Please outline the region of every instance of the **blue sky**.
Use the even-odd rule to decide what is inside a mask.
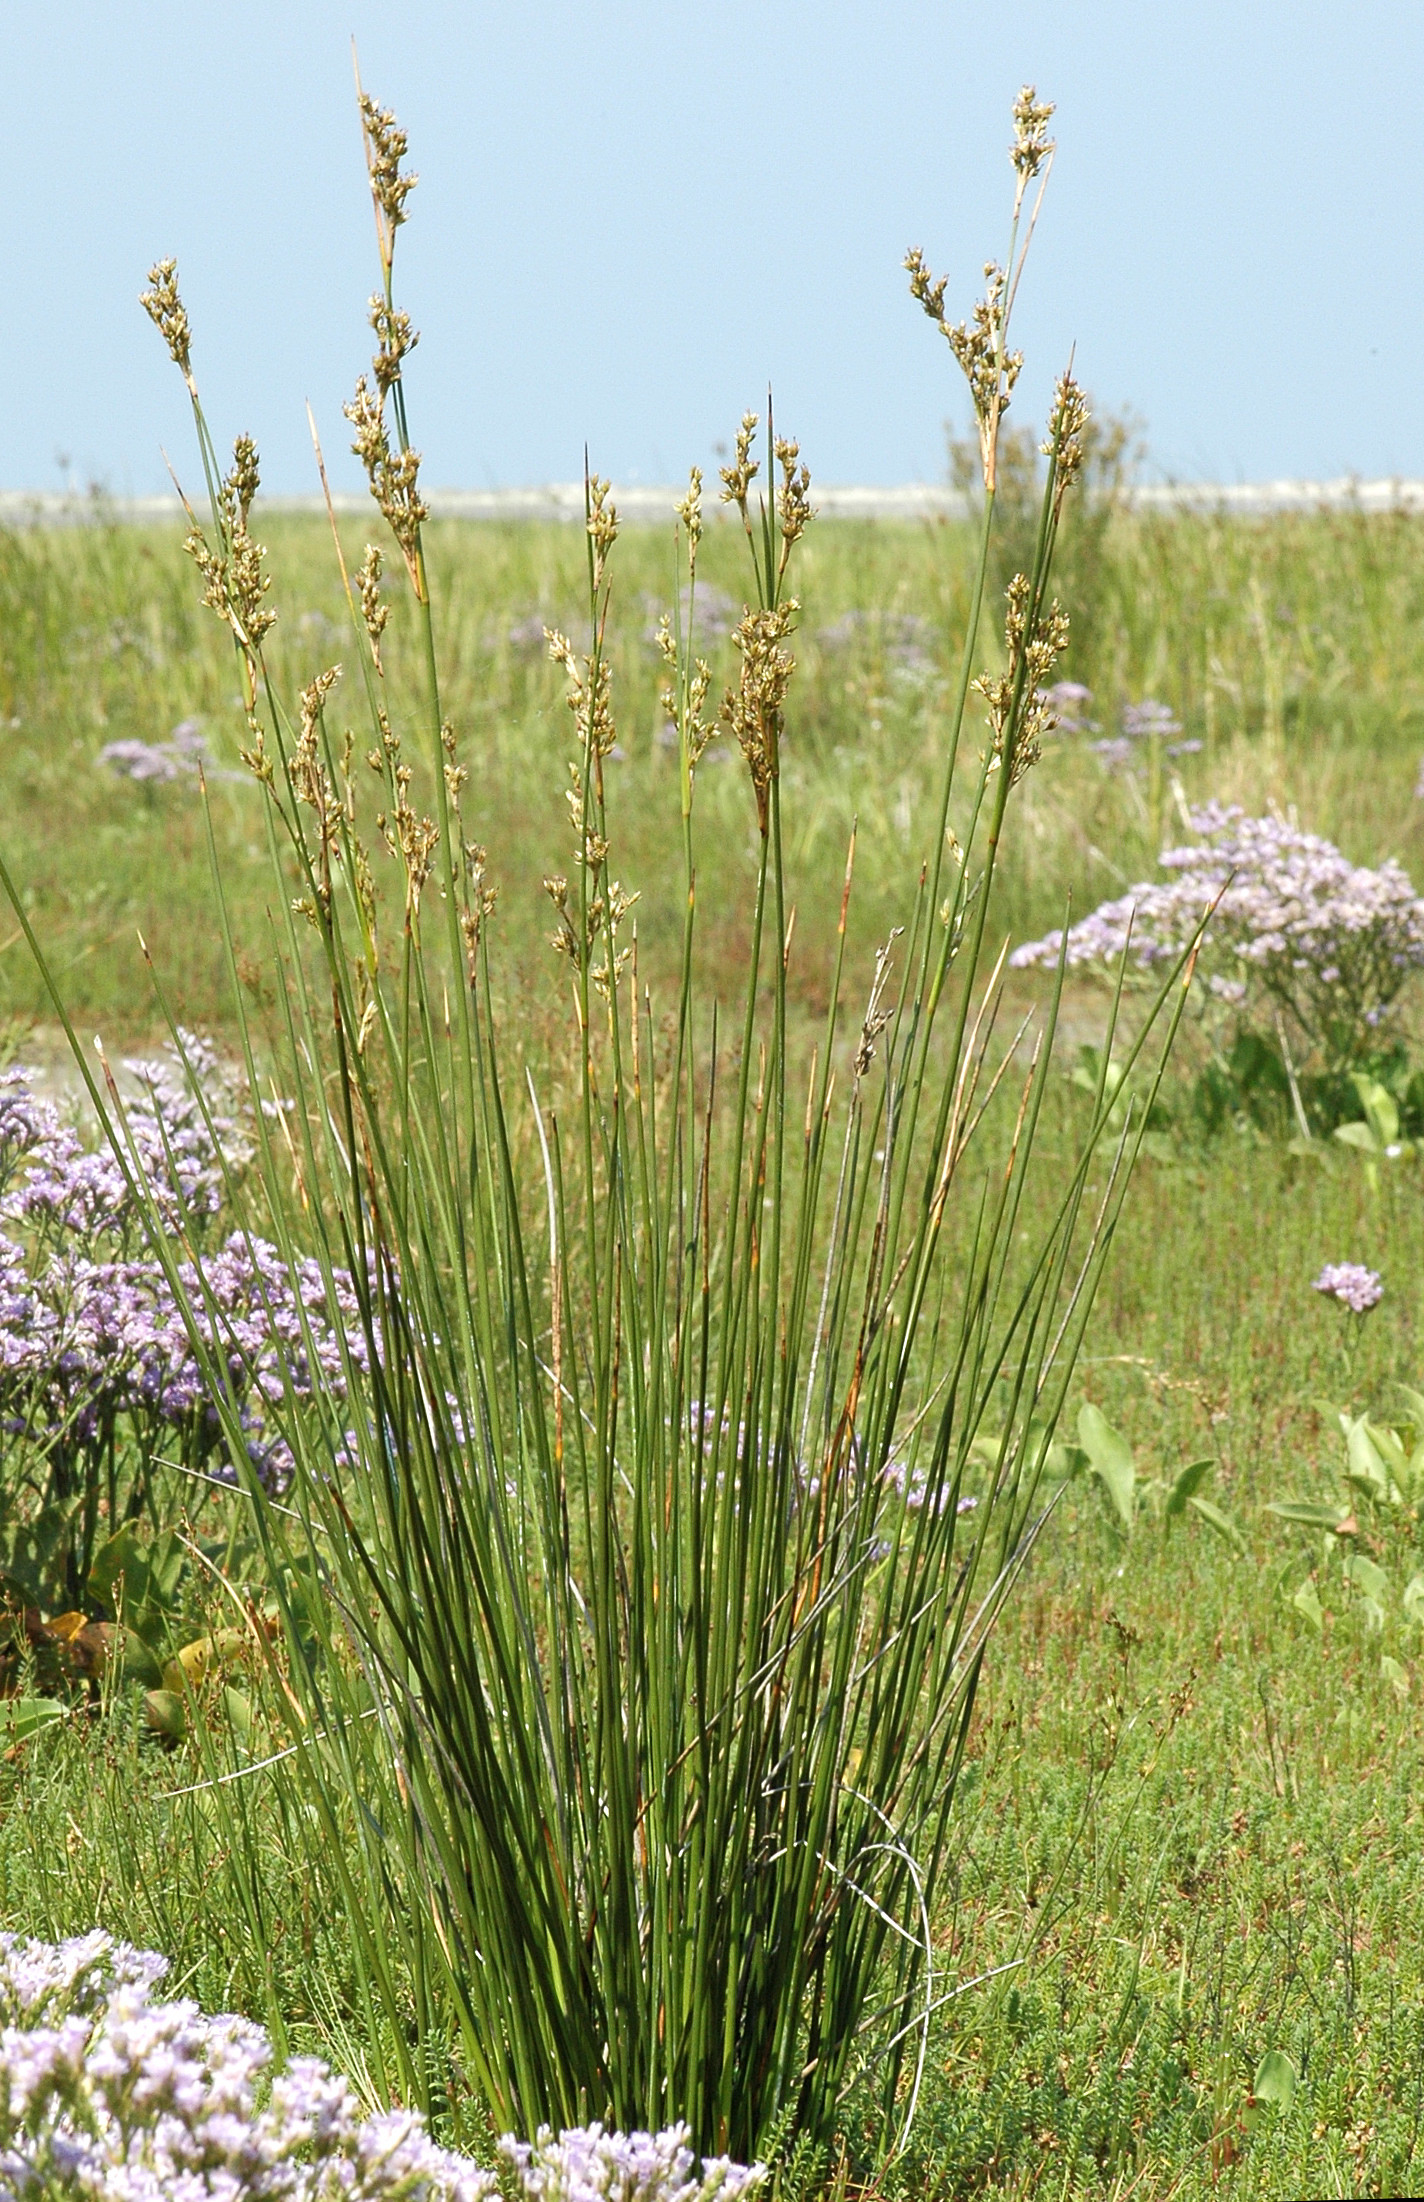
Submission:
[[[303,401],[311,399],[340,483],[355,486],[338,408],[371,349],[363,318],[376,264],[351,88],[349,36],[357,35],[366,85],[407,124],[421,179],[401,241],[398,288],[424,338],[407,371],[413,426],[430,484],[478,487],[574,478],[587,438],[595,466],[619,480],[669,481],[704,463],[772,381],[779,418],[823,481],[886,483],[942,476],[945,418],[966,419],[952,358],[907,298],[901,256],[920,243],[960,315],[974,303],[983,259],[1003,253],[1009,106],[1024,80],[1056,101],[1059,153],[1021,302],[1022,417],[1040,410],[1070,346],[1097,401],[1142,416],[1156,473],[1189,480],[1424,473],[1424,219],[1418,183],[1424,14],[1418,0],[1090,0],[938,0],[464,0],[310,0],[0,3],[10,195],[11,326],[0,487],[60,487],[64,472],[130,494],[163,487],[162,445],[192,474],[183,390],[136,301],[150,260],[176,252],[196,335],[194,359],[217,434],[255,433],[273,490],[313,487]]]

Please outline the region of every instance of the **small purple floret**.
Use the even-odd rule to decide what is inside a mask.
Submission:
[[[1326,1264],[1317,1278],[1313,1280],[1313,1289],[1334,1300],[1355,1314],[1362,1315],[1379,1303],[1383,1290],[1379,1274],[1358,1263]]]

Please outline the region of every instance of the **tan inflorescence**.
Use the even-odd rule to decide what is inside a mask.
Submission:
[[[383,394],[374,397],[364,375],[359,376],[353,398],[342,408],[354,431],[351,449],[363,463],[372,495],[395,536],[418,594],[424,593],[419,560],[419,531],[429,513],[418,492],[419,453],[410,449],[392,451],[385,419]]]
[[[1046,173],[1055,148],[1045,131],[1055,108],[1039,101],[1033,86],[1024,86],[1013,107],[1014,139],[1009,153],[1015,171],[1014,226],[1008,268],[990,260],[984,264],[985,293],[966,322],[951,325],[944,313],[946,279],[933,279],[920,248],[912,248],[904,258],[912,294],[948,341],[968,383],[978,429],[985,489],[991,493],[995,490],[999,429],[1023,364],[1023,353],[1008,348],[1008,330],[1013,301],[1033,225],[1032,216],[1020,244],[1019,223],[1027,184]]]
[[[742,660],[738,688],[725,691],[718,720],[737,741],[747,762],[757,803],[759,828],[764,835],[768,831],[769,791],[779,772],[779,756],[786,695],[795,666],[794,655],[784,647],[800,608],[796,599],[789,597],[773,608],[746,609],[731,638]]]
[[[197,395],[191,368],[191,327],[178,290],[176,260],[170,257],[157,262],[149,271],[149,289],[141,294],[140,301],[158,328],[173,360],[183,374],[191,393]]]
[[[1007,750],[1011,786],[1016,785],[1041,755],[1041,739],[1054,723],[1052,707],[1044,687],[1067,643],[1069,620],[1056,601],[1036,613],[1031,606],[1031,586],[1025,575],[1016,574],[1006,590],[1005,669],[1001,675],[981,675],[973,685],[986,702],[995,759],[1002,765]]]

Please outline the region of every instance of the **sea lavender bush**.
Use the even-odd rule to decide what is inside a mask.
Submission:
[[[189,389],[212,509],[188,544],[235,647],[254,773],[281,857],[284,1122],[255,1121],[254,1200],[289,1271],[311,1247],[332,1305],[351,1284],[362,1341],[343,1322],[311,1412],[281,1417],[294,1468],[283,1508],[243,1463],[246,1434],[218,1343],[151,1197],[152,1241],[245,1483],[281,1599],[295,1574],[324,1588],[292,1630],[290,1750],[271,1765],[291,1830],[346,1906],[377,2085],[437,2105],[457,2082],[439,2052],[439,2013],[454,2012],[461,2077],[498,2128],[687,2126],[697,2148],[746,2158],[789,2127],[830,2147],[855,2084],[885,2148],[913,2122],[932,2012],[951,1993],[933,1926],[954,1847],[956,1782],[988,1636],[1044,1520],[1038,1487],[1135,1148],[1132,1127],[1099,1169],[1106,1096],[1029,1224],[1052,1029],[1027,1061],[990,1054],[1000,972],[987,943],[1012,790],[1036,761],[1066,623],[1049,587],[1060,517],[1085,453],[1086,405],[1071,375],[1056,387],[1033,554],[1007,587],[997,665],[976,678],[1001,426],[1019,371],[1008,321],[1049,160],[1048,110],[1026,89],[1015,106],[1010,249],[962,326],[917,250],[906,258],[913,293],[969,379],[985,490],[973,609],[942,735],[943,775],[897,933],[878,950],[862,1012],[851,1012],[853,844],[816,1050],[799,1058],[788,1014],[795,935],[781,764],[793,727],[796,548],[815,515],[797,443],[745,415],[721,492],[746,541],[746,584],[720,704],[698,642],[701,474],[681,501],[662,633],[683,856],[680,982],[671,1004],[652,1001],[637,969],[636,888],[620,878],[610,774],[620,735],[605,633],[619,524],[607,482],[587,479],[585,641],[547,636],[568,688],[568,843],[544,880],[553,918],[550,999],[573,1002],[568,1061],[513,1070],[491,970],[497,916],[457,730],[446,718],[404,369],[416,335],[394,296],[393,259],[412,184],[395,118],[360,95],[380,256],[375,355],[345,414],[415,608],[417,686],[400,692],[382,648],[389,610],[381,549],[341,563],[351,614],[350,680],[333,663],[287,708],[263,650],[277,611],[253,523],[258,455],[244,436],[223,470],[198,397],[190,327],[171,260],[156,265],[144,301]],[[709,965],[699,929],[699,773],[715,736],[746,768],[745,965]],[[91,1090],[130,1180],[145,1185],[135,1130],[96,1080]],[[249,1079],[257,1077],[236,942],[225,932]]]
[[[89,1605],[88,1577],[100,1542],[144,1516],[176,1519],[197,1497],[190,1483],[160,1504],[157,1490],[172,1466],[233,1483],[237,1477],[213,1389],[216,1371],[244,1433],[244,1456],[273,1491],[286,1481],[291,1456],[278,1422],[319,1397],[325,1407],[343,1398],[345,1361],[366,1351],[350,1278],[293,1258],[243,1229],[218,1233],[220,1211],[252,1154],[236,1077],[209,1042],[186,1032],[163,1057],[123,1065],[132,1093],[125,1112],[133,1149],[127,1170],[110,1147],[86,1142],[71,1115],[36,1091],[36,1074],[20,1066],[0,1074],[0,1577],[29,1603],[48,1610]],[[186,1248],[172,1270],[154,1252],[155,1233]],[[189,1336],[196,1321],[207,1349],[200,1363]],[[351,1333],[347,1349],[337,1345],[337,1328]]]
[[[1424,900],[1392,858],[1376,868],[1354,865],[1332,843],[1278,816],[1250,817],[1238,807],[1210,802],[1188,813],[1193,842],[1161,853],[1168,880],[1135,885],[1069,929],[1017,947],[1009,960],[1016,967],[1131,967],[1149,973],[1175,963],[1206,921],[1197,982],[1210,998],[1249,1017],[1265,1013],[1283,1018],[1330,1071],[1342,1071],[1379,1053],[1403,989],[1424,963]]]
[[[58,1945],[0,1935],[0,2202],[204,2202],[478,2202],[501,2191],[497,2174],[434,2144],[418,2115],[400,2109],[370,2116],[345,2080],[314,2058],[292,2059],[276,2071],[265,2030],[234,2015],[206,2016],[193,2001],[157,2001],[167,1961],[95,1932]],[[732,2202],[762,2183],[763,2169],[705,2160],[699,2176],[681,2126],[656,2135],[606,2133],[597,2126],[521,2143],[506,2137],[498,2154],[528,2202]]]
[[[166,741],[154,743],[132,738],[106,744],[99,753],[96,763],[129,780],[140,783],[168,783],[214,769],[198,720],[189,717],[176,725]]]

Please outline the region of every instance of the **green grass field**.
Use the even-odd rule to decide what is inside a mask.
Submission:
[[[908,2151],[876,2189],[887,2196],[1403,2194],[1424,2178],[1424,1972],[1419,1935],[1421,1630],[1392,1612],[1383,1639],[1342,1602],[1317,1631],[1291,1603],[1281,1572],[1310,1540],[1263,1511],[1270,1499],[1313,1494],[1341,1451],[1315,1402],[1389,1403],[1392,1380],[1423,1381],[1424,1229],[1419,1160],[1406,1156],[1372,1177],[1349,1149],[1318,1159],[1233,1132],[1141,1162],[1088,1335],[1078,1387],[1129,1439],[1144,1478],[1211,1456],[1210,1492],[1240,1530],[1240,1549],[1195,1515],[1120,1531],[1090,1481],[1070,1485],[993,1645],[975,1716],[953,1899],[936,1925],[945,1984]],[[1424,881],[1424,805],[1413,797],[1424,745],[1424,523],[1344,514],[1240,522],[1121,514],[1096,546],[1068,542],[1063,585],[1080,634],[1062,670],[1091,687],[1105,733],[1123,703],[1160,698],[1202,748],[1141,779],[1105,772],[1080,738],[1059,736],[1021,789],[1000,917],[1022,939],[1142,877],[1199,798],[1283,805],[1365,863],[1393,855]],[[0,813],[6,854],[84,1030],[146,1040],[158,1023],[135,933],[142,931],[183,1022],[220,1035],[230,1029],[196,786],[132,784],[95,763],[106,742],[157,739],[196,716],[221,772],[210,793],[221,863],[256,991],[271,876],[255,791],[239,775],[234,662],[172,537],[103,523],[78,528],[0,536]],[[0,1920],[11,1930],[71,1934],[98,1922],[173,1956],[175,1981],[214,2008],[238,2005],[364,2076],[362,2021],[334,1894],[258,1776],[242,1784],[246,1852],[200,1788],[199,1757],[140,1737],[121,1698],[84,1726],[13,1747],[0,1763]],[[805,609],[782,787],[798,930],[792,984],[815,1010],[853,821],[859,820],[853,955],[866,968],[919,854],[969,580],[964,533],[835,522],[810,532],[798,584]],[[533,623],[576,625],[584,544],[575,530],[443,524],[429,532],[449,709],[467,737],[471,817],[489,849],[507,998],[528,1021],[530,1054],[556,1055],[566,1011],[539,880],[563,859],[567,713]],[[639,948],[655,994],[677,951],[677,757],[663,746],[650,628],[672,597],[668,545],[642,530],[620,544],[612,646],[621,756],[609,775],[615,871],[642,895]],[[281,519],[264,529],[278,577],[274,662],[292,685],[350,651],[324,527]],[[714,959],[743,945],[755,834],[741,768],[709,761],[699,784],[706,863],[698,885]],[[37,977],[7,924],[0,980],[11,1057],[53,1048]],[[1348,1356],[1344,1317],[1309,1290],[1331,1260],[1362,1261],[1382,1271],[1386,1295]],[[703,553],[704,585],[738,588],[740,544],[714,528]],[[1253,2077],[1273,2049],[1299,2076],[1291,2103],[1254,2104]],[[1104,999],[1085,984],[1071,994],[1065,1048],[1100,1031]],[[1054,1085],[1046,1140],[1067,1145],[1081,1100],[1065,1077]],[[803,2165],[782,2192],[819,2193],[820,2172]],[[412,647],[396,610],[390,659]]]
[[[1424,522],[1336,513],[1259,521],[1117,516],[1102,544],[1079,545],[1068,522],[1059,582],[1075,626],[1063,673],[1092,686],[1106,733],[1123,705],[1151,695],[1169,704],[1202,750],[1176,762],[1182,796],[1289,806],[1361,862],[1391,854],[1424,872],[1424,805],[1412,801],[1424,739]],[[74,1006],[142,1031],[154,1013],[135,933],[143,930],[189,1023],[226,1019],[195,784],[132,786],[94,762],[110,741],[163,739],[174,724],[196,716],[220,766],[234,772],[243,729],[230,644],[202,605],[176,532],[102,525],[0,536],[0,796],[11,855]],[[928,792],[937,782],[974,551],[968,529],[835,521],[808,534],[797,584],[804,604],[785,778],[789,854],[802,938],[824,939],[835,916],[851,824],[859,819],[855,924],[861,956],[900,914],[901,880],[920,854]],[[539,641],[540,620],[578,632],[585,557],[579,530],[445,522],[428,530],[446,703],[471,756],[471,818],[489,847],[503,947],[536,993],[548,976],[543,873],[564,863],[567,716],[561,676]],[[1000,909],[1019,938],[1057,922],[1069,893],[1079,913],[1149,869],[1158,847],[1182,833],[1171,771],[1139,783],[1102,770],[1081,741],[1064,737],[1025,784]],[[619,876],[643,893],[640,946],[655,971],[677,933],[676,752],[662,746],[654,623],[672,601],[671,535],[639,528],[620,542],[610,632],[621,755],[610,791]],[[263,528],[278,578],[269,656],[286,688],[354,652],[326,523],[277,517]],[[742,933],[755,836],[736,769],[709,760],[698,791],[705,818],[702,917],[733,952]],[[256,791],[241,777],[214,783],[213,808],[229,898],[260,952],[268,867]],[[713,527],[702,560],[703,613],[741,598],[745,547],[735,527]],[[0,1008],[24,1016],[39,1006],[37,981],[5,929]],[[389,653],[396,687],[413,643],[407,604],[396,594]],[[732,673],[731,647],[713,637],[714,696]],[[343,523],[348,561],[358,559],[368,530]],[[807,953],[796,966],[813,992],[822,958]]]

